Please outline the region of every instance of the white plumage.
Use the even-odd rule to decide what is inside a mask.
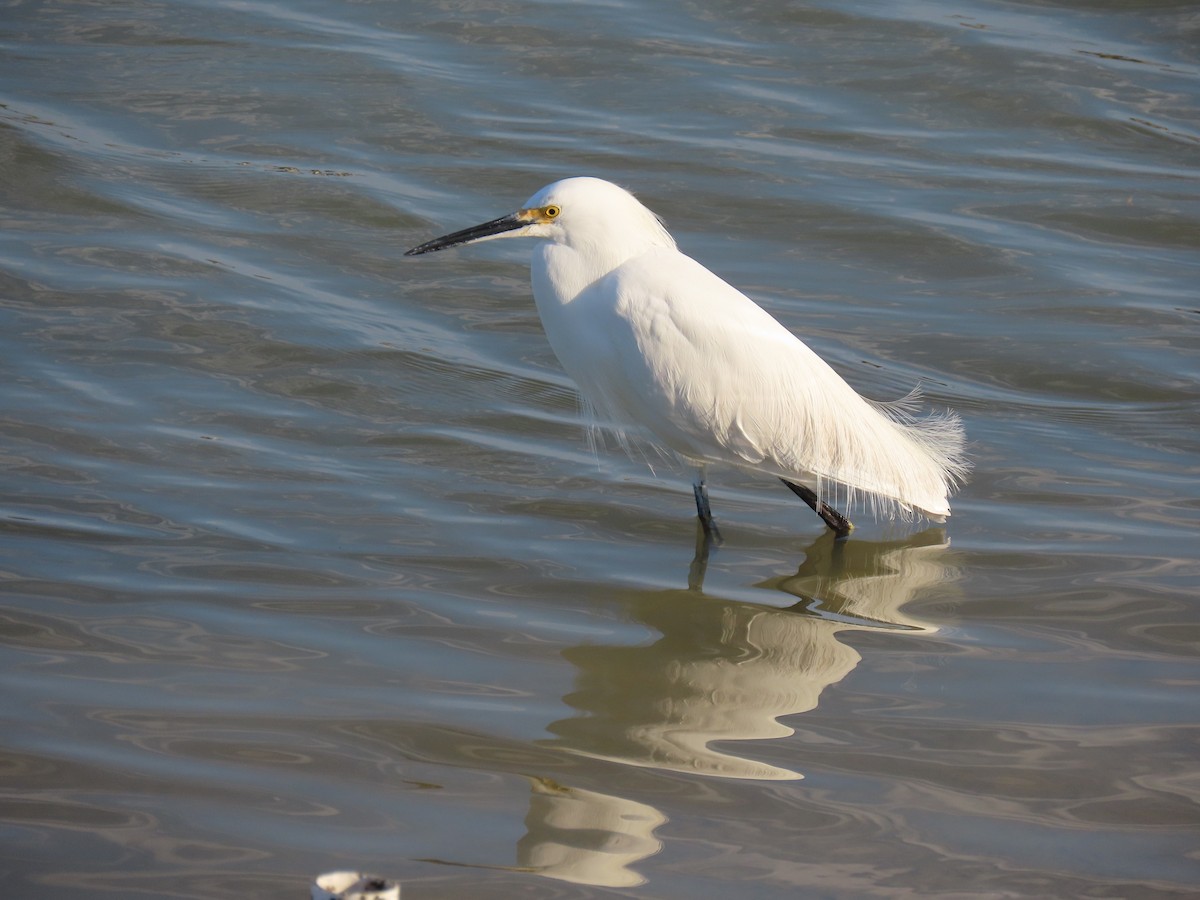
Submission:
[[[848,534],[851,524],[830,506],[865,501],[875,515],[921,515],[939,522],[950,513],[948,494],[966,472],[961,423],[953,414],[914,419],[915,392],[898,404],[882,405],[863,399],[832,368],[753,301],[680,251],[658,219],[625,189],[596,178],[568,178],[543,188],[517,213],[422,244],[409,256],[491,238],[525,236],[541,238],[532,258],[533,293],[546,334],[557,357],[601,418],[643,437],[700,468],[695,497],[702,523],[714,534],[703,477],[706,464],[723,463],[782,478],[837,531]]]

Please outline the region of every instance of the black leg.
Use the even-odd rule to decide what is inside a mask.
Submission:
[[[804,486],[792,482],[785,479],[780,480],[812,509],[839,538],[847,537],[854,528],[853,524],[843,515],[819,499],[814,491]]]
[[[722,542],[721,534],[713,519],[705,481],[703,476],[698,476],[694,486],[694,493],[698,516],[705,533],[719,546]]]

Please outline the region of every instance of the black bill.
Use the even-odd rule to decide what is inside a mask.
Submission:
[[[497,219],[430,240],[407,251],[404,255],[409,256],[419,255],[486,238],[523,227],[530,223],[521,219],[518,213],[513,213]]]

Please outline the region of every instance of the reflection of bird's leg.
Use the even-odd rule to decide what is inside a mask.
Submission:
[[[847,537],[854,528],[853,524],[843,515],[819,499],[815,492],[804,486],[781,478],[781,481],[813,510],[839,538]]]
[[[705,532],[719,546],[722,542],[720,532],[712,518],[711,509],[704,474],[704,468],[700,467],[693,485],[698,517]]]
[[[695,592],[702,592],[711,549],[713,544],[713,536],[708,530],[704,528],[702,523],[698,523],[696,529],[695,551],[688,575],[688,589]]]

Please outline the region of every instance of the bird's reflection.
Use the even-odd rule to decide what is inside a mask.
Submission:
[[[572,753],[642,767],[729,778],[783,780],[803,778],[799,771],[735,755],[726,742],[783,737],[793,732],[780,718],[814,709],[823,690],[848,675],[861,659],[857,651],[836,639],[843,630],[930,632],[936,628],[902,611],[904,604],[927,589],[957,578],[945,552],[948,543],[940,529],[931,529],[905,540],[889,542],[837,541],[829,532],[809,547],[796,573],[763,581],[755,587],[788,595],[788,607],[720,599],[702,593],[705,543],[699,543],[688,590],[629,595],[629,615],[661,636],[647,646],[582,645],[563,653],[577,669],[575,689],[563,699],[578,714],[547,726],[555,736],[542,744]],[[573,883],[620,888],[644,883],[635,866],[662,848],[654,832],[668,820],[661,811],[641,801],[532,776],[525,835],[517,843],[517,865],[504,868]]]
[[[666,821],[666,817],[652,806],[614,795],[565,786],[544,778],[530,778],[532,789],[529,812],[525,820],[527,834],[518,842],[518,868],[560,880],[607,887],[628,887],[643,883],[644,879],[631,868],[633,864],[659,851],[662,845],[654,836],[654,830]]]
[[[923,590],[955,577],[945,558],[947,542],[941,529],[930,529],[905,540],[888,542],[837,541],[828,532],[809,547],[797,573],[764,581],[757,587],[789,594],[798,601],[786,608],[723,600],[698,592],[697,575],[702,583],[703,561],[692,564],[692,590],[641,595],[632,599],[632,616],[662,636],[648,646],[585,645],[566,650],[563,655],[578,668],[575,690],[564,699],[579,715],[550,724],[552,747],[632,765],[721,777],[781,780],[803,778],[801,772],[714,749],[714,743],[783,737],[793,732],[779,718],[813,710],[823,689],[843,679],[861,661],[858,652],[836,638],[846,629],[931,631],[933,627],[901,612],[901,606]]]

